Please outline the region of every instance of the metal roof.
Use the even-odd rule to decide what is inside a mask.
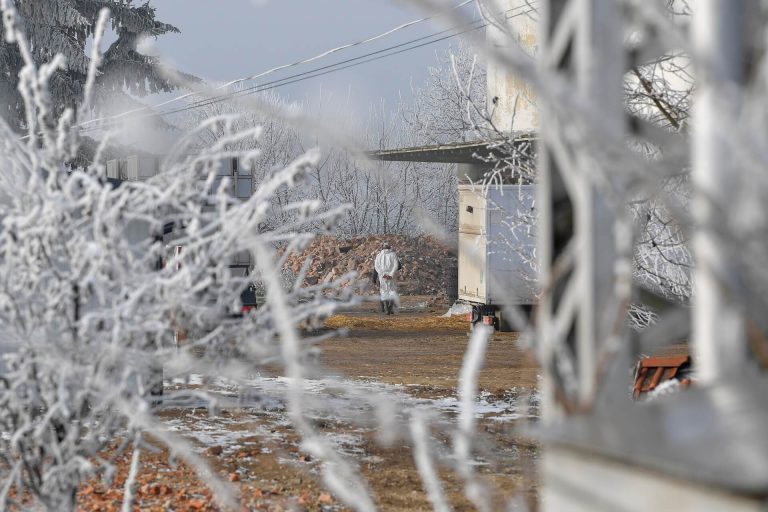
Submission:
[[[462,142],[454,143],[374,151],[367,152],[367,156],[373,160],[451,163],[478,163],[496,153],[500,156],[502,152],[497,149],[506,141],[500,140]],[[534,137],[528,133],[515,136],[512,143],[519,144],[534,142]]]

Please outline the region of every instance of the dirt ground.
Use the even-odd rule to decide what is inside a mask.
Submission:
[[[327,325],[338,328],[350,327],[349,337],[331,340],[323,345],[324,359],[327,366],[349,377],[369,378],[392,384],[438,386],[455,390],[462,361],[469,337],[468,322],[463,318],[455,317],[447,319],[435,316],[445,312],[436,308],[431,311],[408,310],[396,316],[388,317],[377,314],[377,305],[370,305],[363,310],[331,318]],[[496,333],[489,346],[486,363],[480,377],[480,388],[493,393],[512,388],[536,389],[538,370],[532,357],[517,346],[517,333]],[[404,305],[409,307],[420,302],[406,299]]]
[[[463,318],[439,318],[445,310],[425,297],[405,297],[399,315],[384,318],[374,302],[330,318],[326,326],[348,330],[346,336],[322,342],[324,364],[335,376],[398,395],[412,407],[433,412],[441,418],[431,430],[440,452],[442,484],[455,510],[474,509],[463,496],[463,482],[451,468],[450,438],[457,412],[456,385],[468,338],[468,325]],[[305,452],[280,403],[255,407],[225,407],[215,418],[199,408],[166,408],[160,413],[168,428],[186,437],[223,477],[237,489],[242,510],[346,510],[320,480],[320,463]],[[486,363],[480,377],[475,465],[495,509],[503,509],[513,496],[532,504],[536,496],[534,468],[537,448],[518,436],[516,429],[523,421],[536,421],[537,368],[532,358],[517,346],[515,333],[496,334],[489,345]],[[413,453],[405,435],[399,435],[385,447],[378,442],[381,433],[366,423],[372,411],[349,402],[347,417],[325,416],[320,409],[311,417],[315,428],[324,433],[362,471],[380,509],[393,511],[432,510],[413,462]],[[138,478],[136,510],[218,510],[205,483],[186,464],[169,465],[167,450],[143,451],[144,466]],[[118,472],[111,486],[95,480],[82,487],[79,497],[80,510],[119,510],[130,457],[121,457]],[[281,380],[272,378],[259,380],[258,386],[280,386]],[[224,385],[220,391],[224,398],[237,393]]]

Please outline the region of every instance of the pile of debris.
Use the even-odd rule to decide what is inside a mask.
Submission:
[[[401,294],[412,295],[445,295],[450,282],[450,274],[456,272],[457,260],[454,251],[433,237],[429,236],[410,237],[403,235],[382,235],[356,236],[345,240],[327,234],[316,238],[308,248],[301,253],[290,255],[286,264],[288,269],[298,273],[307,258],[311,258],[311,263],[305,281],[305,285],[312,285],[322,282],[329,282],[349,272],[357,272],[358,281],[366,281],[372,284],[371,280],[375,256],[381,250],[384,243],[389,243],[401,262],[402,268],[398,276],[398,290]]]

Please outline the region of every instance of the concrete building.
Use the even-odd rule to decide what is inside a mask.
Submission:
[[[493,125],[505,133],[535,133],[539,127],[539,115],[536,103],[536,92],[524,81],[504,68],[493,65],[487,65],[487,106]],[[503,51],[513,44],[518,44],[528,52],[531,57],[535,57],[537,49],[537,37],[538,25],[535,12],[530,1],[522,0],[494,0],[488,5],[496,5],[492,12],[485,12],[490,22],[486,30],[487,42]]]
[[[248,200],[253,195],[253,175],[250,169],[245,166],[236,158],[227,158],[221,160],[215,170],[216,175],[209,193],[214,194],[220,189],[225,180],[228,185],[227,194],[240,200]],[[107,162],[107,178],[117,184],[126,181],[143,181],[157,175],[160,171],[160,158],[153,156],[132,155],[123,160],[111,160]],[[252,266],[250,253],[242,252],[234,256],[229,266],[233,273],[240,276],[248,275]],[[173,250],[178,250],[175,241],[182,233],[171,225],[164,227],[163,238],[164,244]],[[213,211],[214,205],[212,201],[207,206],[207,211]]]

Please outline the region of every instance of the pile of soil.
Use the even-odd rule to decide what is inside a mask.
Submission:
[[[307,258],[311,258],[311,264],[305,280],[305,285],[313,285],[322,282],[329,282],[349,272],[357,272],[358,280],[371,282],[374,260],[385,242],[395,251],[402,265],[402,269],[397,275],[398,291],[402,294],[435,295],[444,296],[449,285],[449,274],[455,271],[457,260],[455,254],[450,248],[431,236],[410,237],[403,235],[386,235],[356,236],[345,240],[328,234],[316,238],[309,247],[300,253],[290,255],[287,261],[287,267],[294,272],[298,272]]]

